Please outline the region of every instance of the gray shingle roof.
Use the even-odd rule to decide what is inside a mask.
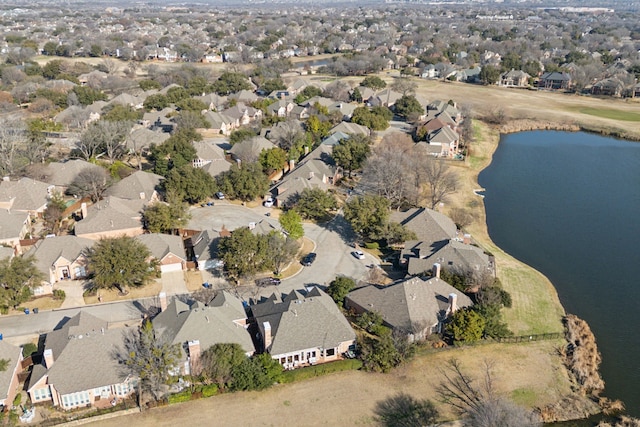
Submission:
[[[35,211],[39,209],[44,208],[48,200],[50,184],[38,181],[28,178],[22,178],[18,181],[0,181],[0,202],[8,202],[12,200],[11,210],[30,211]]]
[[[455,268],[473,271],[480,271],[488,269],[491,267],[489,256],[479,247],[454,240],[450,240],[447,244],[436,250],[432,254],[425,258],[409,258],[408,274],[420,274],[432,267],[434,263],[440,263],[443,268]]]
[[[193,249],[194,255],[196,255],[199,262],[202,262],[214,258],[217,252],[217,242],[220,236],[218,232],[214,230],[204,230],[191,238],[193,245]]]
[[[34,371],[30,384],[34,384],[44,375],[48,375],[48,383],[53,385],[61,395],[119,383],[127,377],[116,360],[115,353],[123,344],[123,335],[128,329],[107,330],[107,322],[85,312],[81,311],[59,329],[47,334],[45,341],[45,349],[51,349],[53,353],[54,363],[48,370],[40,368]]]
[[[173,254],[183,260],[186,259],[185,251],[183,241],[181,237],[176,235],[170,235],[164,234],[153,233],[149,234],[143,234],[135,237],[148,248],[154,258],[158,260],[161,260],[169,254]]]
[[[236,343],[242,346],[243,350],[248,353],[253,353],[255,349],[249,332],[243,325],[246,321],[246,315],[241,301],[226,291],[220,291],[207,307],[198,301],[190,306],[176,299],[172,301],[166,309],[155,317],[152,322],[155,329],[161,337],[174,344],[182,344],[194,340],[199,340],[201,351],[204,351],[213,345],[219,343]]]
[[[349,293],[346,299],[347,306],[358,306],[368,311],[378,312],[382,317],[385,323],[392,327],[408,332],[414,332],[436,324],[443,318],[448,306],[448,295],[454,292],[457,296],[457,304],[458,308],[471,306],[472,302],[467,296],[439,278],[431,278],[425,281],[418,276],[383,287],[371,285],[356,289]]]
[[[68,187],[81,171],[88,169],[98,169],[103,170],[100,166],[93,164],[81,159],[74,159],[61,162],[53,162],[47,165],[44,173],[46,174],[48,183],[63,187]]]
[[[29,214],[25,212],[17,212],[0,209],[0,240],[19,238],[22,230],[26,221],[28,222]]]
[[[141,219],[141,212],[144,205],[144,200],[126,200],[115,197],[109,197],[89,207],[87,217],[76,223],[75,228],[75,234],[80,235],[118,230],[124,230],[138,227],[142,228]]]
[[[21,348],[11,345],[4,341],[0,341],[0,360],[8,360],[7,368],[3,371],[0,371],[0,399],[7,399],[13,375],[21,358],[22,350]]]
[[[317,288],[313,288],[306,296],[294,291],[285,298],[282,302],[272,299],[251,306],[256,321],[260,324],[268,321],[271,327],[272,343],[268,351],[272,356],[312,348],[332,348],[343,342],[355,339],[355,333],[332,299],[328,295]]]
[[[71,262],[77,259],[87,248],[92,247],[95,241],[88,239],[71,235],[48,238],[41,240],[24,255],[27,256],[34,256],[36,261],[35,264],[38,269],[45,274],[45,277],[48,278],[50,274],[50,270],[54,262],[60,258],[63,258]]]
[[[457,228],[454,222],[447,216],[433,210],[425,208],[416,208],[401,212],[395,211],[391,213],[390,220],[404,225],[415,233],[418,239],[427,242],[442,242],[442,244],[451,239],[456,237],[457,233]]]
[[[134,200],[139,199],[143,199],[149,202],[159,186],[160,182],[165,178],[159,175],[142,171],[137,171],[127,177],[115,183],[105,191],[105,195],[118,197],[124,199]]]

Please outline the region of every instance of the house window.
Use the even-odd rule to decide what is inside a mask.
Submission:
[[[330,348],[332,349],[327,349],[326,352],[326,356],[335,356],[335,348]]]
[[[80,267],[75,267],[74,272],[76,278],[79,278],[86,277],[86,271],[84,266],[78,266]]]

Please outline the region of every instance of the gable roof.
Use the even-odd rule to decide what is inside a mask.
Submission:
[[[492,268],[489,256],[480,248],[476,246],[455,240],[451,240],[445,245],[439,248],[425,258],[409,257],[408,272],[410,275],[421,274],[425,271],[429,270],[435,262],[441,264],[443,268],[448,268],[461,269],[465,271],[480,271]]]
[[[454,222],[450,218],[443,214],[427,208],[414,208],[403,212],[395,211],[391,212],[390,220],[402,224],[415,233],[418,239],[428,242],[444,242],[456,237],[457,233],[457,228]]]
[[[267,350],[272,356],[312,348],[329,348],[336,347],[341,343],[355,339],[355,333],[332,299],[325,293],[315,287],[304,296],[299,292],[293,291],[280,302],[277,298],[272,298],[251,306],[252,312],[259,325],[268,321],[271,327],[272,341],[271,345]]]
[[[160,145],[170,137],[169,133],[161,131],[156,131],[144,127],[133,130],[125,141],[127,149],[139,151],[150,146],[152,144]]]
[[[110,196],[114,196],[122,199],[135,200],[143,200],[149,203],[164,177],[156,174],[139,170],[114,184],[105,191],[105,195]]]
[[[7,398],[9,394],[12,383],[14,372],[16,371],[18,363],[22,360],[22,348],[14,346],[4,341],[0,341],[0,360],[8,360],[7,367],[4,371],[0,371],[0,400],[8,399]]]
[[[366,136],[370,136],[370,130],[365,126],[360,125],[355,123],[347,122],[341,122],[328,131],[330,135],[337,132],[341,132],[347,134],[351,134],[355,135],[360,134]]]
[[[17,181],[0,181],[0,203],[9,203],[11,210],[26,211],[34,211],[42,209],[46,206],[52,186],[49,184],[25,177]]]
[[[71,235],[67,235],[48,238],[38,241],[24,256],[35,256],[35,266],[44,274],[47,279],[49,276],[51,267],[58,259],[63,258],[71,262],[79,258],[88,248],[92,247],[95,241],[88,239]]]
[[[196,150],[198,158],[202,160],[208,161],[215,160],[225,160],[226,158],[224,150],[219,146],[209,140],[203,140],[201,141],[194,141],[193,145]]]
[[[220,233],[214,230],[203,230],[191,237],[193,248],[193,252],[199,262],[202,262],[214,258],[217,251],[217,241],[220,237]]]
[[[77,315],[68,320],[61,328],[47,334],[45,340],[45,350],[52,349],[54,364],[47,369],[39,369],[38,374],[29,381],[32,386],[44,375],[48,376],[48,383],[53,385],[61,395],[87,390],[99,387],[121,383],[127,378],[116,358],[117,349],[123,345],[123,338],[126,331],[134,328],[108,330],[106,321],[91,315],[84,311],[80,311]]]
[[[53,162],[48,164],[45,169],[44,173],[47,177],[47,182],[54,185],[64,187],[68,187],[77,176],[81,172],[87,169],[103,169],[99,166],[81,159],[71,159],[61,162]]]
[[[89,207],[87,217],[76,223],[75,228],[75,234],[80,236],[86,234],[98,233],[103,232],[136,228],[142,229],[141,218],[141,212],[144,205],[144,200],[127,200],[110,196]]]
[[[246,353],[253,353],[255,349],[250,334],[245,327],[246,315],[241,301],[227,291],[220,291],[208,305],[199,302],[195,302],[189,305],[175,298],[167,307],[167,309],[158,314],[152,321],[154,328],[162,339],[166,339],[173,344],[183,344],[189,341],[200,340],[200,350],[204,351],[213,345],[219,343],[238,343]]]
[[[251,138],[240,142],[236,144],[228,151],[235,156],[239,153],[244,151],[245,147],[248,146],[250,147],[250,151],[257,156],[263,151],[271,149],[277,146],[271,142],[267,139],[263,137],[259,136],[255,136]]]
[[[413,333],[436,324],[444,318],[449,304],[449,294],[457,294],[457,307],[467,307],[472,305],[470,298],[463,293],[458,291],[446,282],[438,278],[433,277],[427,280],[415,277],[385,286],[368,285],[351,291],[347,296],[347,304],[354,303],[366,310],[378,312],[389,326],[402,330],[408,333]]]
[[[0,240],[22,238],[21,233],[25,224],[29,219],[29,214],[26,212],[17,212],[0,209]]]
[[[349,139],[351,135],[339,131],[332,134],[323,140],[321,143],[327,145],[333,145],[333,146],[337,145],[343,140]]]
[[[170,254],[172,254],[181,259],[186,260],[185,250],[182,238],[180,236],[155,233],[143,234],[135,237],[148,248],[154,258],[158,260],[161,260]]]

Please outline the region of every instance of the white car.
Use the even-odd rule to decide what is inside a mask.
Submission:
[[[361,260],[365,259],[365,254],[360,250],[356,250],[352,252],[353,256],[358,259]]]
[[[268,208],[269,208],[273,207],[274,203],[274,202],[273,198],[269,197],[263,203],[264,206]]]

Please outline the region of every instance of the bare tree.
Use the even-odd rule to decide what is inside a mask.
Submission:
[[[77,148],[83,157],[87,160],[95,157],[101,152],[105,152],[112,162],[122,157],[125,151],[125,140],[132,126],[132,122],[123,122],[99,121],[91,124],[87,130],[82,135],[77,144]]]
[[[436,159],[430,156],[426,156],[427,160],[423,163],[420,172],[424,173],[424,182],[428,188],[427,196],[429,200],[431,209],[435,209],[438,204],[446,200],[447,196],[455,191],[458,180],[457,176],[451,171],[443,160]]]
[[[450,358],[442,372],[444,379],[436,389],[441,401],[451,406],[464,416],[464,422],[466,426],[479,427],[491,427],[495,426],[508,427],[532,427],[541,425],[540,421],[536,415],[496,394],[495,381],[492,374],[492,363],[484,361],[484,373],[482,378],[478,381],[463,371],[459,361]]]
[[[0,172],[4,175],[13,175],[25,164],[21,154],[21,150],[26,143],[26,130],[23,122],[15,120],[3,120],[0,124]]]
[[[287,121],[279,123],[271,133],[275,135],[274,139],[277,145],[285,151],[289,151],[305,138],[304,131],[300,122],[296,120],[287,120]]]
[[[108,74],[115,74],[119,67],[115,60],[114,60],[110,58],[106,58],[102,60],[101,64],[104,68]]]
[[[454,222],[458,227],[459,229],[463,229],[469,226],[473,222],[475,218],[471,211],[464,208],[460,208],[456,207],[449,212],[449,216]]]
[[[94,203],[101,199],[104,192],[109,186],[111,182],[108,174],[105,169],[92,167],[81,170],[69,186],[66,193],[68,194],[80,197],[90,197]]]
[[[401,77],[397,78],[391,86],[391,90],[392,89],[398,92],[402,93],[402,95],[409,95],[414,94],[417,87],[417,83],[407,77]]]

